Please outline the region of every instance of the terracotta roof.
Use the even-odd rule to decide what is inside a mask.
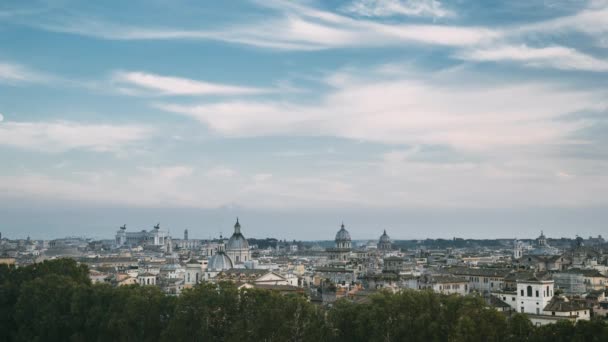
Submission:
[[[575,301],[569,301],[562,297],[554,296],[550,302],[544,309],[544,311],[566,312],[583,310],[587,309],[584,303],[579,302]]]

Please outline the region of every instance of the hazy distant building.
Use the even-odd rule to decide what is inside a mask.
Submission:
[[[226,246],[226,255],[231,259],[234,264],[245,262],[251,260],[251,252],[248,243],[246,239],[241,232],[241,226],[237,217],[237,220],[234,226],[234,233],[230,238]]]
[[[127,232],[124,224],[116,234],[115,239],[117,247],[126,246],[143,246],[148,245],[159,246],[163,246],[166,244],[170,244],[170,237],[168,232],[160,230],[160,226],[158,223],[153,230],[148,231],[144,230],[137,232]]]
[[[561,290],[567,295],[581,295],[586,292],[586,288],[585,279],[583,274],[572,273],[568,272],[561,272],[553,274],[553,278],[555,282],[555,286]]]
[[[329,255],[329,259],[333,261],[346,261],[348,260],[352,250],[351,242],[351,238],[349,232],[345,228],[343,222],[340,229],[336,234],[335,239],[335,248],[328,248],[327,251]]]
[[[536,243],[534,247],[530,250],[525,253],[525,254],[530,255],[555,255],[559,254],[559,250],[557,248],[553,247],[548,244],[547,239],[542,231],[541,230],[541,235],[536,239]]]
[[[379,239],[378,246],[378,250],[385,252],[390,251],[392,248],[392,243],[390,238],[387,234],[385,229],[383,233]]]

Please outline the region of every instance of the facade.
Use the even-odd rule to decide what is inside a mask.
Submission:
[[[171,240],[168,232],[160,230],[160,226],[158,223],[153,230],[148,231],[144,230],[137,232],[126,232],[126,225],[121,226],[115,237],[115,242],[117,247],[128,246],[128,247],[137,246],[147,246],[145,245],[160,246],[171,245]]]
[[[521,280],[517,282],[517,311],[523,313],[540,315],[544,308],[549,304],[554,293],[554,280],[544,280],[533,277],[527,280]]]
[[[137,276],[137,283],[142,286],[145,286],[150,285],[155,286],[156,284],[156,275],[149,273],[144,273]]]
[[[392,257],[388,257],[383,260],[383,271],[387,272],[391,272],[398,273],[404,269],[404,265],[405,261],[403,258],[395,256],[390,256]]]
[[[226,254],[231,260],[233,264],[237,264],[249,261],[251,260],[251,253],[248,242],[241,232],[241,226],[237,217],[237,220],[234,226],[234,233],[230,238],[226,246]]]
[[[457,277],[449,275],[427,275],[417,278],[417,288],[420,290],[428,289],[438,293],[445,294],[453,294],[466,295],[468,292],[468,281],[461,277]]]
[[[195,285],[199,283],[203,280],[203,269],[201,263],[195,259],[190,259],[186,265],[186,270],[185,275],[184,284],[189,287]]]
[[[477,291],[484,294],[504,289],[505,284],[505,277],[512,271],[509,269],[485,268],[469,268],[457,267],[449,270],[450,274],[460,277],[462,277],[469,281],[468,291]]]

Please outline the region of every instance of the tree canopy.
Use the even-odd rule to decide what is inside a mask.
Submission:
[[[115,287],[105,284],[90,284],[87,267],[68,259],[60,259],[20,268],[0,264],[0,341],[276,341],[554,341],[603,341],[608,334],[608,326],[602,321],[596,320],[574,324],[564,321],[553,325],[534,327],[524,315],[516,314],[510,318],[486,306],[482,298],[471,296],[441,295],[425,291],[406,291],[396,294],[381,292],[370,296],[361,302],[343,299],[338,301],[329,309],[311,304],[303,295],[283,295],[277,292],[257,289],[238,290],[234,284],[228,283],[215,284],[205,283],[184,291],[179,297],[164,294],[156,287],[139,285]]]

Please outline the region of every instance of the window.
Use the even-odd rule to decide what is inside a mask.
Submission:
[[[523,306],[520,308],[522,314],[523,312],[524,314],[524,307]]]
[[[539,292],[537,289],[535,295],[536,293],[536,297],[539,297]]]
[[[546,295],[549,296],[549,286],[547,286],[546,289]]]
[[[527,295],[528,297],[532,297],[532,288],[531,286],[527,286]]]
[[[540,308],[536,308],[536,314],[539,315],[540,313]]]
[[[522,298],[524,295],[524,291],[522,288],[521,293]]]
[[[553,316],[555,316],[555,312],[553,310],[552,315]]]

